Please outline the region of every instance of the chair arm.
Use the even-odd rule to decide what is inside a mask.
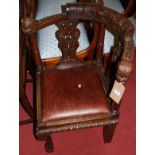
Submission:
[[[124,39],[124,47],[123,52],[121,58],[121,59],[118,64],[117,69],[116,77],[119,82],[124,83],[127,81],[133,69],[133,61],[135,49],[133,40],[132,36],[125,36]]]
[[[130,21],[124,16],[118,13],[117,12],[107,8],[104,8],[104,16],[106,20],[105,21],[105,26],[107,29],[111,29],[119,35],[121,36],[123,43],[123,50],[120,61],[118,63],[116,75],[116,78],[119,82],[124,83],[126,82],[133,69],[133,62],[134,53],[135,49],[133,40],[134,28],[134,27]]]
[[[128,79],[133,69],[133,63],[131,61],[125,60],[121,60],[118,64],[117,68],[116,79],[120,82],[124,84]]]
[[[56,14],[58,15],[54,15],[40,19],[41,20],[36,20],[30,17],[22,19],[21,21],[22,25],[22,29],[25,34],[33,34],[40,29],[41,29],[48,26],[56,23],[66,19],[66,15],[64,14]]]

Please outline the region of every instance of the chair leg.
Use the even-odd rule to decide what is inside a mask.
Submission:
[[[103,133],[104,143],[110,143],[113,137],[115,130],[117,124],[113,124],[111,125],[107,125],[103,127]]]
[[[44,145],[46,152],[54,152],[54,147],[51,135],[51,133],[47,133],[43,134],[39,135],[41,134],[37,135],[36,136],[37,140],[44,141],[45,141],[45,145]]]
[[[51,136],[48,136],[45,143],[45,148],[46,152],[53,152],[54,150],[53,142]]]

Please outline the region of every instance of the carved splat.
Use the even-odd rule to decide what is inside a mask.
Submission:
[[[59,41],[58,46],[62,53],[62,60],[65,61],[75,61],[76,59],[76,51],[79,45],[78,39],[79,39],[80,34],[80,30],[76,27],[78,23],[78,21],[76,20],[65,20],[67,21],[60,22],[55,25],[60,29],[56,32],[56,37],[58,40]]]

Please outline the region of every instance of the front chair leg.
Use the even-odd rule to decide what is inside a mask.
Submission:
[[[45,150],[48,152],[53,152],[54,150],[53,142],[51,136],[48,136],[45,143]]]
[[[54,151],[54,147],[51,135],[51,133],[45,133],[43,134],[37,134],[36,136],[37,140],[44,141],[45,141],[45,147],[44,145],[46,152],[53,152]]]
[[[110,143],[113,137],[115,130],[117,124],[110,124],[112,125],[107,125],[103,127],[103,133],[104,143]]]

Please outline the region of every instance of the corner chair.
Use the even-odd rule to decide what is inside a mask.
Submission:
[[[134,48],[133,37],[134,28],[127,18],[112,10],[101,6],[90,3],[75,3],[69,4],[69,3],[62,6],[62,13],[37,20],[30,17],[22,19],[22,25],[23,33],[29,38],[32,49],[31,51],[34,59],[36,71],[34,85],[35,89],[34,96],[34,110],[35,114],[34,123],[34,134],[37,140],[45,141],[45,150],[50,153],[54,150],[52,138],[53,133],[62,131],[99,126],[103,126],[103,134],[105,143],[111,142],[115,129],[119,119],[119,110],[120,104],[117,103],[109,98],[109,92],[111,89],[109,83],[113,84],[115,79],[124,86],[132,71],[133,67]],[[105,29],[110,28],[118,34],[121,44],[121,51],[114,55],[113,56],[116,66],[116,70],[111,72],[113,75],[113,81],[105,74],[105,67],[103,63],[103,55],[98,46],[94,52],[96,55],[94,60],[83,60],[79,59],[76,52],[79,45],[78,39],[80,35],[80,31],[77,26],[80,20],[92,21],[103,25]],[[38,46],[35,35],[38,31],[54,23],[58,28],[55,35],[58,41],[58,46],[62,54],[61,60],[55,65],[48,67],[42,62]]]

